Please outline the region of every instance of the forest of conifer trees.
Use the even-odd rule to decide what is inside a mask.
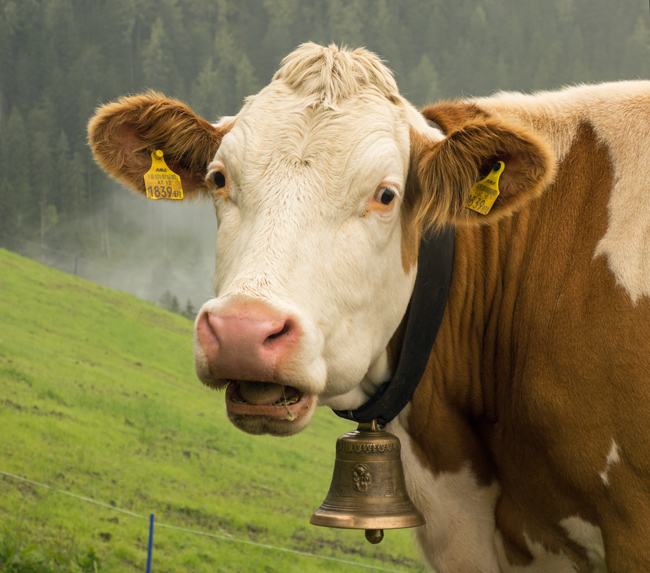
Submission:
[[[379,54],[394,71],[402,92],[418,106],[440,98],[490,94],[496,90],[536,90],[576,83],[650,77],[650,17],[646,0],[619,2],[608,0],[481,0],[183,0],[0,0],[0,245],[20,250],[17,238],[83,253],[110,256],[109,230],[119,238],[121,221],[106,212],[116,186],[96,168],[87,147],[85,126],[95,106],[124,94],[152,88],[188,102],[196,112],[210,120],[237,112],[243,98],[265,86],[286,54],[303,41],[365,46]]]

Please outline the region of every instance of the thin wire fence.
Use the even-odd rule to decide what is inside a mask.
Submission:
[[[361,568],[392,573],[406,573],[405,571],[376,566],[334,557],[324,556],[297,550],[234,537],[225,531],[218,533],[207,532],[164,523],[156,521],[156,526],[169,529],[208,537],[227,542],[243,544],[276,551],[299,555],[305,557],[330,561]],[[64,490],[8,472],[0,470],[1,475],[78,499],[82,501],[125,514],[132,517],[149,521],[151,516],[140,514],[103,502]]]

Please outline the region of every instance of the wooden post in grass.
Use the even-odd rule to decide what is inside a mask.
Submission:
[[[147,564],[146,573],[151,573],[152,551],[153,543],[154,521],[154,516],[153,512],[150,516],[149,538],[148,547],[148,551]]]

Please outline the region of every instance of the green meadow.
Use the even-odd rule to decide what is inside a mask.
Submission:
[[[254,437],[238,431],[226,420],[222,395],[201,385],[192,369],[192,322],[123,293],[107,289],[0,249],[0,473],[0,571],[145,571],[150,513],[155,513],[153,572],[202,572],[371,571],[375,568],[409,572],[425,570],[409,531],[387,531],[384,541],[375,547],[367,543],[362,532],[311,527],[308,519],[327,493],[333,465],[335,437],[355,427],[323,407],[307,430],[291,438]],[[47,485],[52,489],[11,477],[7,473]],[[100,503],[93,503],[54,490],[62,490]]]

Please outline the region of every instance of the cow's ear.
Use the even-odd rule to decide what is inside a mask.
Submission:
[[[464,121],[455,121],[450,124],[451,129],[442,141],[433,141],[422,134],[411,130],[411,167],[409,179],[414,195],[414,218],[426,226],[438,226],[450,223],[458,225],[477,225],[489,223],[511,214],[528,201],[538,196],[554,177],[555,164],[551,150],[543,140],[524,126],[479,114],[475,114]],[[466,207],[473,186],[487,176],[497,161],[502,161],[506,166],[499,179],[499,195],[488,214],[482,214]]]
[[[167,166],[180,176],[185,195],[191,196],[203,188],[207,165],[213,158],[228,127],[216,127],[194,114],[189,107],[182,103],[153,92],[125,98],[98,108],[88,127],[89,142],[97,162],[105,171],[128,187],[141,193],[145,194],[144,175],[152,166],[151,152],[162,149]]]

